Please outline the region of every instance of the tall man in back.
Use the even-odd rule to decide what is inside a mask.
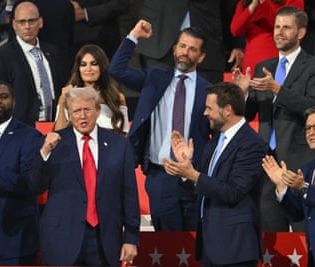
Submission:
[[[12,26],[16,34],[15,38],[0,48],[0,78],[12,85],[15,95],[16,107],[14,114],[16,118],[30,125],[34,125],[36,121],[49,121],[54,118],[55,106],[55,99],[58,99],[59,91],[65,83],[66,73],[63,68],[63,64],[55,47],[45,43],[40,42],[37,37],[39,31],[43,26],[43,21],[35,4],[30,1],[21,1],[16,4],[13,11],[13,15]]]
[[[37,198],[29,189],[27,181],[30,177],[32,161],[40,147],[42,136],[38,131],[31,127],[22,123],[13,117],[13,112],[15,104],[13,90],[10,85],[0,80],[0,182],[0,265],[36,265],[39,246],[39,239],[38,235],[39,229],[39,214]]]
[[[250,80],[250,70],[248,67],[244,76],[238,70],[234,74],[234,79],[242,88],[247,96],[246,117],[250,120],[254,118],[257,112],[259,115],[259,133],[268,144],[269,142],[270,152],[279,160],[284,160],[287,164],[289,168],[295,170],[309,161],[315,155],[307,145],[304,136],[303,115],[306,109],[315,105],[315,58],[305,53],[300,47],[300,43],[306,32],[307,22],[307,16],[305,12],[292,7],[285,7],[280,10],[276,16],[274,28],[274,41],[279,51],[279,57],[267,60],[258,64],[256,67],[254,78]],[[279,206],[274,195],[275,187],[266,177],[262,195],[261,206],[262,229],[265,231],[289,231],[289,224],[283,211]],[[296,230],[301,230],[299,226]]]
[[[41,217],[41,229],[40,233],[41,249],[44,263],[50,265],[68,265],[107,266],[116,267],[120,266],[119,259],[130,264],[136,255],[139,235],[139,210],[132,149],[127,139],[113,132],[97,126],[96,121],[100,112],[99,95],[93,88],[72,88],[66,99],[72,126],[58,132],[48,133],[40,152],[35,158],[33,169],[34,173],[30,182],[30,188],[36,193],[49,189],[49,196]]]
[[[193,192],[194,187],[192,183],[180,177],[175,178],[167,174],[162,166],[162,159],[171,155],[170,137],[171,131],[175,129],[181,132],[186,138],[193,137],[195,141],[196,149],[193,161],[199,164],[202,149],[209,136],[210,130],[208,121],[202,115],[206,94],[206,88],[210,84],[196,72],[196,68],[203,60],[205,56],[204,50],[205,39],[198,29],[188,28],[183,30],[173,48],[175,69],[165,70],[150,66],[144,71],[135,70],[128,67],[128,63],[140,38],[150,38],[152,34],[151,24],[141,19],[131,31],[114,56],[109,68],[110,74],[118,81],[130,88],[141,92],[137,107],[129,134],[129,138],[133,146],[136,157],[136,164],[140,164],[147,175],[146,182],[146,190],[149,196],[151,216],[155,230],[166,230],[170,231],[195,230],[197,214],[196,207],[196,197]]]

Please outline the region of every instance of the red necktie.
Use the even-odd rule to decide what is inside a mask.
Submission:
[[[85,135],[81,138],[84,140],[83,151],[83,173],[85,182],[85,186],[87,194],[87,208],[86,219],[89,224],[93,227],[95,227],[99,222],[96,206],[96,178],[97,174],[95,162],[90,148],[88,143],[91,138],[89,135]]]

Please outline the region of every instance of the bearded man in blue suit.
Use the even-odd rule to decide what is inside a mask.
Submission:
[[[263,173],[261,165],[261,161],[267,151],[267,147],[263,141],[244,119],[245,109],[245,98],[241,89],[236,85],[229,83],[221,83],[209,88],[205,108],[204,114],[208,119],[212,128],[219,132],[205,147],[201,165],[196,170],[191,161],[193,150],[193,139],[186,143],[182,136],[175,131],[172,136],[172,145],[177,161],[169,159],[164,159],[164,167],[169,174],[183,176],[195,183],[195,193],[200,196],[200,208],[199,225],[197,233],[197,258],[200,259],[203,267],[256,267],[261,254],[260,240],[259,202]]]
[[[152,66],[142,71],[129,68],[128,63],[135,49],[138,39],[151,37],[154,33],[150,23],[144,20],[140,20],[122,43],[112,59],[109,69],[110,74],[118,81],[130,88],[141,92],[131,128],[128,134],[136,156],[136,164],[141,164],[144,171],[147,175],[146,180],[146,190],[149,197],[151,217],[155,230],[160,231],[172,231],[195,230],[197,217],[196,196],[193,192],[194,187],[192,183],[180,177],[175,178],[167,174],[162,166],[163,158],[171,155],[170,137],[172,129],[180,126],[186,139],[190,137],[195,139],[196,152],[194,156],[194,163],[200,162],[202,149],[209,137],[210,132],[209,123],[202,115],[204,103],[206,96],[206,89],[209,84],[196,70],[197,66],[203,61],[206,56],[204,50],[206,40],[201,31],[194,28],[186,28],[181,32],[173,49],[175,65],[175,69],[162,69]],[[178,106],[177,93],[178,86],[181,82],[185,97],[184,106],[181,112],[175,112]],[[181,126],[176,123],[179,116],[174,115],[179,113],[183,116]]]
[[[27,180],[30,178],[32,161],[41,144],[42,136],[37,130],[19,121],[12,116],[15,104],[15,100],[12,87],[7,83],[0,81],[0,265],[36,265],[37,254],[39,246],[38,233],[39,230],[38,225],[39,216],[37,199],[36,195],[29,190]]]

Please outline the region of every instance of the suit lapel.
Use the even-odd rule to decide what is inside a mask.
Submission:
[[[75,135],[72,127],[70,127],[65,130],[65,134],[62,137],[63,142],[64,140],[65,151],[63,151],[64,155],[62,156],[65,157],[68,161],[73,163],[73,169],[70,173],[74,173],[76,178],[81,186],[85,191],[84,179],[81,162]]]
[[[157,75],[156,78],[152,82],[155,88],[154,95],[150,111],[151,111],[150,114],[157,105],[160,100],[164,94],[174,75],[174,73],[172,72],[166,72],[166,74],[164,75]]]
[[[48,63],[52,77],[52,80],[54,81],[58,80],[56,78],[56,70],[54,68],[54,64],[52,64],[53,60],[51,54],[48,50],[44,43],[43,44],[42,42],[40,47],[43,52],[44,55]]]
[[[198,117],[201,114],[203,114],[205,104],[206,94],[206,87],[210,84],[208,84],[203,80],[201,79],[199,75],[197,77],[196,84],[196,88],[194,104],[192,112],[191,123],[190,122],[189,136],[191,136],[192,132],[195,127],[195,125],[199,122]]]
[[[150,116],[157,105],[161,98],[164,94],[167,87],[169,85],[174,74],[173,72],[161,70],[156,70],[154,75],[151,73],[150,80],[150,86],[149,91],[145,91],[141,96],[139,101],[143,101],[144,105],[138,105],[132,126],[128,136],[132,136],[136,132],[138,128],[142,126],[143,122],[147,121]]]
[[[284,85],[289,86],[298,78],[301,76],[301,72],[303,72],[306,61],[306,55],[304,51],[301,51],[299,55],[298,55],[291,68],[285,80]]]
[[[3,155],[4,157],[6,153],[3,153],[4,150],[5,152],[5,147],[10,143],[14,136],[16,132],[17,127],[17,123],[15,119],[13,118],[5,130],[0,139],[0,151],[2,151],[2,153],[0,153],[0,159]]]
[[[212,156],[215,150],[216,146],[217,145],[220,134],[218,133],[214,138],[213,136],[213,141],[210,142],[208,146],[207,151],[205,155],[206,159],[204,163],[204,165],[202,165],[202,170],[206,170],[204,171],[208,172],[209,167]]]
[[[98,126],[98,161],[97,180],[97,194],[101,193],[102,183],[103,185],[103,180],[105,176],[105,173],[109,174],[111,172],[107,171],[106,173],[106,169],[108,165],[107,162],[108,157],[109,159],[109,153],[107,148],[110,144],[109,136],[107,135],[105,131],[102,131]]]
[[[33,90],[33,92],[36,96],[37,94],[37,93],[34,79],[32,71],[24,53],[21,47],[17,41],[15,39],[13,42],[16,47],[16,51],[18,52],[19,56],[19,61],[20,59],[22,66],[23,64],[23,71],[27,72],[27,75],[26,75],[29,79],[30,84]]]
[[[238,142],[244,138],[245,138],[244,134],[244,130],[248,127],[249,127],[247,123],[245,123],[238,131],[233,137],[223,151],[220,156],[214,168],[213,173],[214,177],[216,175],[220,165],[230,156],[232,152],[237,146]]]

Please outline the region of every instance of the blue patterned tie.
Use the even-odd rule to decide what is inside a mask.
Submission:
[[[284,83],[286,75],[286,64],[288,61],[286,57],[282,57],[278,63],[275,75],[275,81],[276,81],[281,85]],[[276,135],[275,130],[273,117],[275,109],[275,108],[273,105],[271,124],[271,128],[269,140],[269,146],[273,151],[276,147]]]
[[[45,116],[47,120],[51,120],[52,100],[53,99],[48,74],[44,65],[43,58],[42,54],[40,49],[36,47],[30,50],[30,51],[34,58],[36,63],[38,72],[40,79],[40,87],[43,91],[44,103],[45,112]]]
[[[213,171],[216,164],[221,154],[223,145],[226,138],[225,134],[223,133],[221,133],[216,147],[211,159],[210,164],[209,162],[208,172],[208,176],[212,176]],[[201,205],[201,218],[203,217],[204,201],[205,197],[203,195]]]

